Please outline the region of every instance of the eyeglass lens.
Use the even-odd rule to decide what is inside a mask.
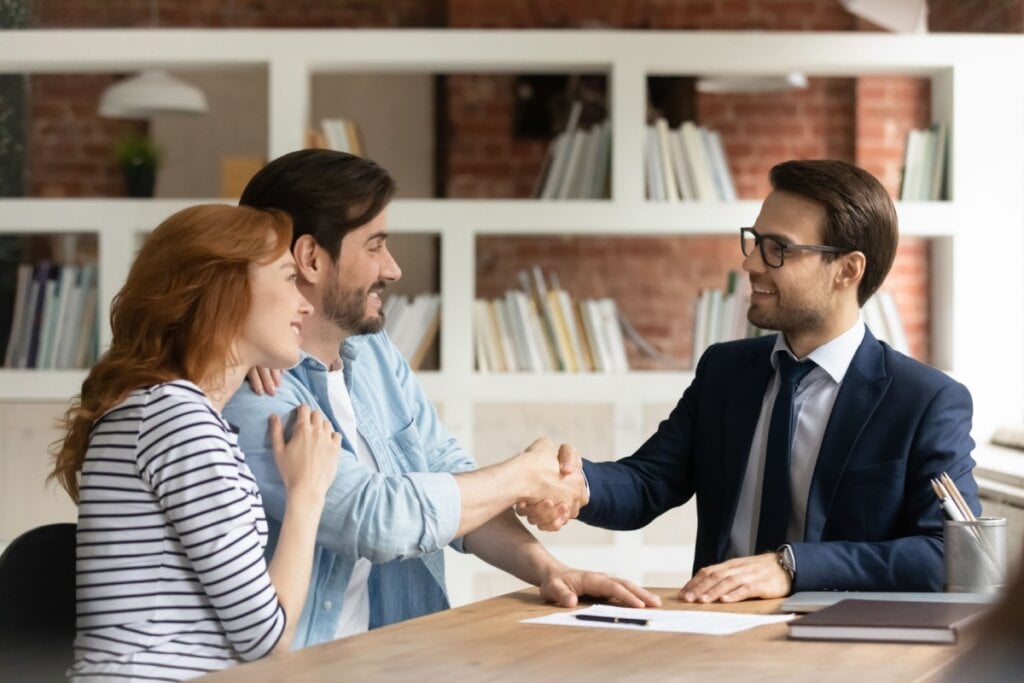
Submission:
[[[773,238],[760,236],[755,236],[754,231],[744,231],[742,239],[742,250],[744,255],[747,256],[751,254],[756,246],[760,246],[762,257],[767,265],[774,267],[782,266],[783,258],[783,246]]]

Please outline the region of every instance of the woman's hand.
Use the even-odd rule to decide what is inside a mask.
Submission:
[[[276,414],[269,419],[275,460],[287,493],[307,494],[322,499],[335,476],[341,444],[341,436],[321,412],[312,410],[308,405],[300,405],[296,410],[296,417],[291,439],[285,442],[282,422]]]
[[[267,395],[274,396],[277,388],[280,386],[283,371],[279,369],[271,369],[253,366],[247,374],[247,380],[253,392],[259,395]]]

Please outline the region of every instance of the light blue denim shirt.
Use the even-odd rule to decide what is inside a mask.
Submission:
[[[350,337],[341,348],[346,383],[349,389],[359,430],[380,469],[378,473],[356,461],[352,435],[344,434],[338,472],[327,494],[318,532],[311,586],[292,647],[297,648],[333,640],[354,561],[363,557],[375,563],[369,577],[370,629],[442,610],[449,606],[445,585],[443,547],[453,541],[460,520],[461,498],[452,473],[475,469],[475,464],[444,427],[403,357],[383,333]],[[296,407],[304,403],[323,412],[338,431],[342,431],[328,398],[326,365],[305,353],[299,364],[286,373],[274,397],[254,395],[246,382],[226,406],[224,415],[239,431],[239,444],[258,483],[270,526],[269,559],[276,546],[285,504],[285,491],[275,464],[268,428],[269,415],[280,414],[289,437]],[[452,545],[461,551],[461,539]]]

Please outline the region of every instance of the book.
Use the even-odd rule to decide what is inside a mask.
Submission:
[[[804,613],[815,612],[843,600],[877,600],[988,604],[994,604],[998,598],[998,594],[965,592],[961,593],[871,591],[801,591],[788,596],[779,607],[780,611],[786,613]]]
[[[17,276],[10,332],[4,359],[4,367],[10,368],[17,367],[18,355],[24,328],[28,323],[26,313],[30,305],[30,291],[33,271],[32,264],[19,264],[17,271]]]
[[[555,139],[551,165],[548,170],[541,194],[542,199],[554,199],[559,197],[562,185],[565,181],[566,169],[568,159],[582,111],[582,102],[574,101],[571,107],[566,127]]]
[[[606,120],[601,124],[598,148],[595,157],[595,162],[588,197],[596,199],[609,197],[610,193],[608,180],[610,169],[611,139],[611,130],[610,123]]]
[[[562,176],[556,197],[560,199],[578,198],[579,180],[581,176],[581,169],[589,136],[587,131],[577,128],[574,132],[569,143],[565,166],[562,172]]]
[[[690,165],[690,176],[696,189],[696,199],[703,201],[716,201],[720,200],[714,181],[712,169],[701,129],[693,121],[684,121],[680,127],[680,135],[682,139],[685,156]]]
[[[709,158],[711,165],[716,187],[718,189],[719,199],[726,201],[735,201],[737,197],[730,169],[726,160],[725,151],[718,132],[705,129],[703,132]]]
[[[664,118],[660,117],[655,120],[654,125],[656,136],[658,158],[663,180],[662,184],[665,192],[665,198],[669,201],[677,203],[680,199],[677,181],[675,177],[670,149],[670,133],[667,122]]]
[[[946,126],[941,121],[932,125],[932,134],[935,140],[935,153],[931,170],[932,174],[930,181],[930,194],[928,199],[935,200],[941,200],[945,195],[945,189],[947,134]]]
[[[647,170],[646,174],[647,198],[653,200],[665,200],[667,197],[661,163],[661,157],[656,128],[652,125],[646,127],[645,150]]]
[[[919,601],[846,599],[789,622],[789,637],[793,639],[898,642],[956,643],[960,630],[977,620],[990,606],[974,603],[954,603]]]
[[[35,368],[38,354],[40,339],[44,326],[47,285],[50,279],[51,263],[47,260],[38,262],[35,266],[33,274],[33,280],[30,291],[29,324],[23,331],[25,344],[21,349],[21,356],[17,367],[24,368]]]
[[[687,201],[696,199],[696,195],[689,172],[682,140],[678,130],[670,131],[669,148],[674,174],[678,187],[678,193],[681,200]]]

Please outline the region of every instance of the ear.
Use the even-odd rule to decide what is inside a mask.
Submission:
[[[316,283],[322,279],[327,271],[326,253],[317,243],[312,235],[306,234],[299,237],[292,249],[298,272],[302,279],[310,283]]]
[[[835,282],[837,289],[857,288],[864,274],[866,266],[866,257],[863,252],[858,251],[854,251],[839,257],[840,266],[835,277]]]

